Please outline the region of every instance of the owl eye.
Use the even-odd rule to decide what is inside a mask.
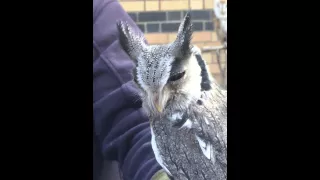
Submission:
[[[185,75],[185,71],[182,72],[177,74],[176,74],[170,77],[168,81],[172,81],[170,82],[175,81],[176,81],[180,79]]]

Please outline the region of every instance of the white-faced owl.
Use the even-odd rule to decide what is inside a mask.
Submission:
[[[168,44],[160,45],[148,45],[143,35],[139,33],[134,32],[127,22],[119,21],[118,26],[120,37],[120,43],[129,56],[133,61],[135,65],[132,72],[134,81],[139,89],[142,102],[142,106],[150,121],[152,137],[151,142],[155,156],[158,162],[171,178],[178,180],[227,180],[227,92],[221,88],[211,75],[201,55],[201,51],[196,47],[191,45],[192,33],[192,26],[190,12],[188,12],[179,27],[177,37],[175,41]]]

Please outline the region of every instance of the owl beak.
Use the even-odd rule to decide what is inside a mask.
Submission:
[[[161,106],[158,98],[155,98],[154,102],[155,106],[159,113],[160,112],[161,113],[163,109],[162,108]]]
[[[159,113],[160,112],[161,114],[162,110],[162,109],[159,104],[156,104],[156,107]]]

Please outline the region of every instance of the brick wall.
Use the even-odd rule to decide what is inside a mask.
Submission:
[[[178,27],[187,10],[191,10],[191,14],[194,32],[192,42],[193,44],[198,46],[200,49],[205,46],[218,46],[222,44],[218,40],[214,25],[213,0],[119,0],[123,7],[137,24],[145,36],[149,44],[163,44],[171,42],[176,38]],[[221,79],[220,70],[217,62],[215,52],[207,52],[202,54],[206,61],[213,76],[221,83]],[[222,61],[222,66],[224,66],[224,61]]]
[[[189,9],[196,10],[209,9],[213,9],[213,0],[119,0],[122,5],[127,11],[132,12],[137,11],[135,12],[148,11],[162,11],[181,10],[185,10]]]

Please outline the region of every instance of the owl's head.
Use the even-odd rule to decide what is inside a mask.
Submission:
[[[164,45],[150,45],[146,44],[143,35],[134,33],[130,27],[126,22],[121,21],[118,23],[118,27],[120,34],[120,42],[123,48],[135,63],[135,66],[133,70],[133,76],[135,82],[141,90],[141,96],[143,103],[143,107],[149,116],[160,114],[166,114],[178,111],[182,111],[188,107],[191,101],[196,100],[201,97],[201,68],[190,44],[192,36],[192,26],[189,12],[187,13],[178,30],[178,33],[175,41]]]

